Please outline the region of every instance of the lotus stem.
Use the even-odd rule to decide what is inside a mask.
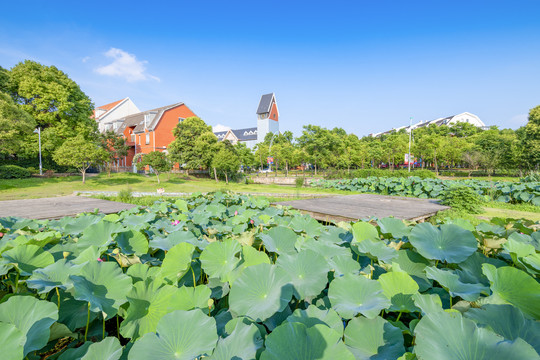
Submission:
[[[89,324],[90,314],[90,304],[88,301],[88,306],[87,321],[86,325],[84,339],[86,343],[87,340],[87,336]]]
[[[56,290],[58,301],[58,309],[60,309],[60,296],[59,292],[58,287],[55,288]]]
[[[102,312],[103,321],[102,324],[102,341],[105,337],[105,314],[104,316]]]
[[[117,338],[120,339],[119,328],[119,318],[118,314],[116,314],[116,318],[117,332]]]
[[[194,288],[196,288],[196,279],[194,271],[192,265],[191,268],[190,266],[193,278]]]
[[[450,308],[452,308],[452,297],[450,296],[449,298]]]
[[[14,293],[17,293],[18,289],[19,277],[20,276],[19,272],[17,272],[15,282]]]
[[[403,311],[400,311],[396,320],[396,322],[400,320],[401,314],[402,316]]]

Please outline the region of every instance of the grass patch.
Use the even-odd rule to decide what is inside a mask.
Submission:
[[[540,213],[540,206],[536,206],[532,204],[526,203],[515,204],[499,202],[497,201],[491,201],[483,204],[481,205],[488,208],[499,209],[503,209],[519,211],[535,213]]]

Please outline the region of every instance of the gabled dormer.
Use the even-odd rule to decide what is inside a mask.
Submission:
[[[279,113],[274,93],[262,95],[257,111],[258,120],[263,120],[268,119],[278,121]]]

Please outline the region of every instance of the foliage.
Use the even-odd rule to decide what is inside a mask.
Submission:
[[[212,132],[212,127],[208,125],[201,119],[197,117],[189,117],[179,123],[173,130],[175,140],[169,144],[168,151],[172,159],[187,169],[198,169],[201,167],[207,167],[211,161],[211,155],[214,154],[213,145],[217,143],[217,139]]]
[[[107,359],[192,358],[330,359],[409,358],[431,359],[435,353],[439,359],[476,359],[478,354],[489,354],[489,359],[539,359],[540,318],[539,249],[536,223],[511,219],[495,219],[474,226],[465,220],[449,220],[444,224],[407,224],[392,218],[327,227],[294,210],[271,206],[264,200],[220,192],[177,201],[157,201],[151,206],[108,215],[88,214],[57,220],[0,219],[0,343],[4,356],[15,359],[55,356],[60,359],[83,358]]]
[[[123,157],[127,156],[129,148],[124,137],[116,134],[113,130],[108,130],[107,132],[101,133],[99,137],[101,144],[102,148],[107,152],[109,156],[108,160],[104,164],[109,177],[113,166],[115,162],[119,161]]]
[[[441,197],[441,203],[449,206],[458,210],[462,210],[468,213],[473,214],[477,214],[482,212],[482,199],[479,194],[469,187],[465,186],[458,185],[453,187],[448,188],[443,191]]]
[[[42,151],[46,154],[52,154],[63,142],[80,134],[87,138],[97,134],[97,122],[92,118],[93,106],[89,97],[82,91],[78,85],[63,72],[54,66],[46,66],[30,60],[25,60],[12,68],[9,75],[8,92],[20,109],[31,115],[42,129]],[[28,154],[37,154],[37,134],[32,134],[23,138],[27,148],[21,153]]]
[[[11,98],[7,94],[0,91],[0,154],[10,155],[18,153],[24,144],[24,136],[32,134],[36,124],[32,117],[24,111],[18,108]]]
[[[229,142],[223,143],[219,143],[219,150],[212,160],[212,167],[217,171],[224,175],[227,183],[231,177],[238,172],[240,165],[240,160],[233,146],[227,143]]]
[[[530,110],[528,122],[525,127],[525,132],[523,141],[525,156],[530,168],[537,169],[540,165],[540,105]]]
[[[22,167],[14,165],[1,165],[0,168],[0,179],[18,179],[27,178],[31,177],[31,171]]]
[[[510,202],[515,203],[530,203],[540,207],[540,182],[529,182],[519,183],[484,181],[478,180],[456,180],[422,179],[417,177],[401,178],[379,178],[371,177],[369,178],[342,179],[340,180],[318,180],[311,182],[311,186],[329,189],[345,190],[369,193],[403,196],[410,196],[422,198],[439,198],[445,190],[453,187],[457,185],[467,186],[471,188],[486,200],[491,199],[506,203]]]
[[[58,164],[76,168],[82,175],[82,180],[85,184],[85,175],[89,167],[101,164],[109,159],[109,154],[100,146],[92,141],[85,139],[81,134],[64,142],[54,153],[53,158]]]
[[[152,152],[142,155],[142,160],[139,162],[137,162],[137,168],[140,170],[148,166],[152,169],[151,170],[156,176],[159,185],[160,182],[159,174],[165,172],[170,171],[173,164],[169,160],[166,153],[158,151],[152,151]]]
[[[373,168],[368,168],[364,169],[358,169],[353,171],[349,173],[342,171],[328,172],[330,173],[325,174],[325,178],[330,179],[355,178],[382,177],[386,178],[390,177],[403,178],[407,178],[411,176],[417,177],[423,179],[432,178],[436,178],[435,173],[429,170],[415,169],[410,172],[406,169],[394,170],[392,171],[383,169]]]

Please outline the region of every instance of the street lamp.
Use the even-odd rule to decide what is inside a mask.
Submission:
[[[40,175],[43,175],[42,168],[42,163],[41,146],[41,129],[39,126],[38,128],[33,131],[33,132],[38,134],[39,144],[39,165]]]
[[[411,168],[411,147],[412,129],[412,117],[410,117],[409,134],[409,143],[408,160],[408,171],[410,174]]]

